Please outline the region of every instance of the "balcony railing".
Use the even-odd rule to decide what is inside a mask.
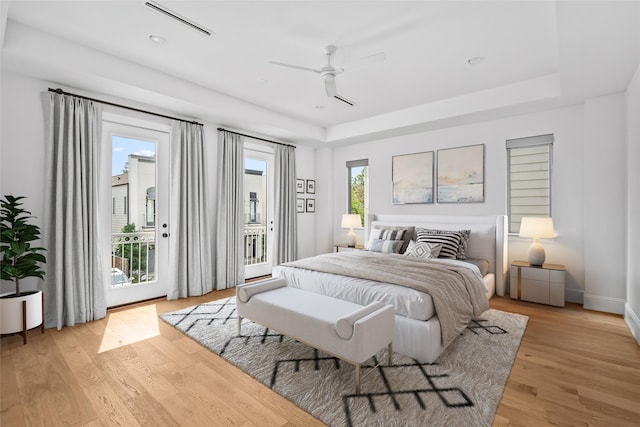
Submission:
[[[154,229],[129,233],[112,233],[112,287],[120,287],[133,284],[150,282],[155,280],[155,242],[156,234]],[[266,243],[266,226],[246,224],[244,228],[244,253],[245,265],[253,265],[267,262]]]
[[[266,246],[266,226],[260,225],[252,225],[246,224],[244,228],[244,252],[245,266],[265,263],[267,259]]]
[[[142,231],[127,233],[112,233],[112,287],[119,287],[133,284],[150,282],[155,280],[155,230]]]

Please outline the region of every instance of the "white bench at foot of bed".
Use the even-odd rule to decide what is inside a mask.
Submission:
[[[364,306],[287,286],[287,281],[278,278],[238,286],[236,290],[236,300],[238,315],[238,335],[241,335],[241,326],[242,318],[247,318],[287,336],[355,365],[356,394],[360,392],[360,365],[388,345],[388,364],[392,365],[392,343],[394,331],[394,306],[377,302]]]

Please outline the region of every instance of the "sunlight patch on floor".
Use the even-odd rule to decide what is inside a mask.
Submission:
[[[108,314],[108,320],[100,348],[98,352],[100,353],[111,350],[153,337],[159,335],[159,320],[155,303],[147,306],[133,308]]]

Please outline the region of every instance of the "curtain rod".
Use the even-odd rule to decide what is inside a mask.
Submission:
[[[49,88],[49,92],[54,92],[58,94],[63,94],[83,99],[121,108],[143,113],[165,118],[172,120],[176,120],[184,122],[191,123],[197,125],[202,126],[204,125],[196,121],[192,121],[170,116],[150,111],[128,106],[110,102],[97,99],[80,95],[75,94],[64,91],[60,88],[56,89]]]
[[[224,131],[238,135],[263,141],[275,144],[292,147],[293,147],[295,150],[296,146],[289,144],[274,141],[245,134],[233,131],[228,130],[223,128],[219,128],[216,130],[220,131]]]

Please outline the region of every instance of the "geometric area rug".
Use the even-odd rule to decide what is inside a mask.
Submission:
[[[355,394],[354,366],[243,318],[242,336],[237,336],[237,324],[235,296],[160,315],[162,319],[298,406],[330,426],[491,426],[528,320],[526,316],[491,309],[482,314],[481,318],[471,321],[466,330],[452,342],[435,363],[426,364],[394,352],[392,366],[387,366],[386,348],[362,365],[360,394]]]

